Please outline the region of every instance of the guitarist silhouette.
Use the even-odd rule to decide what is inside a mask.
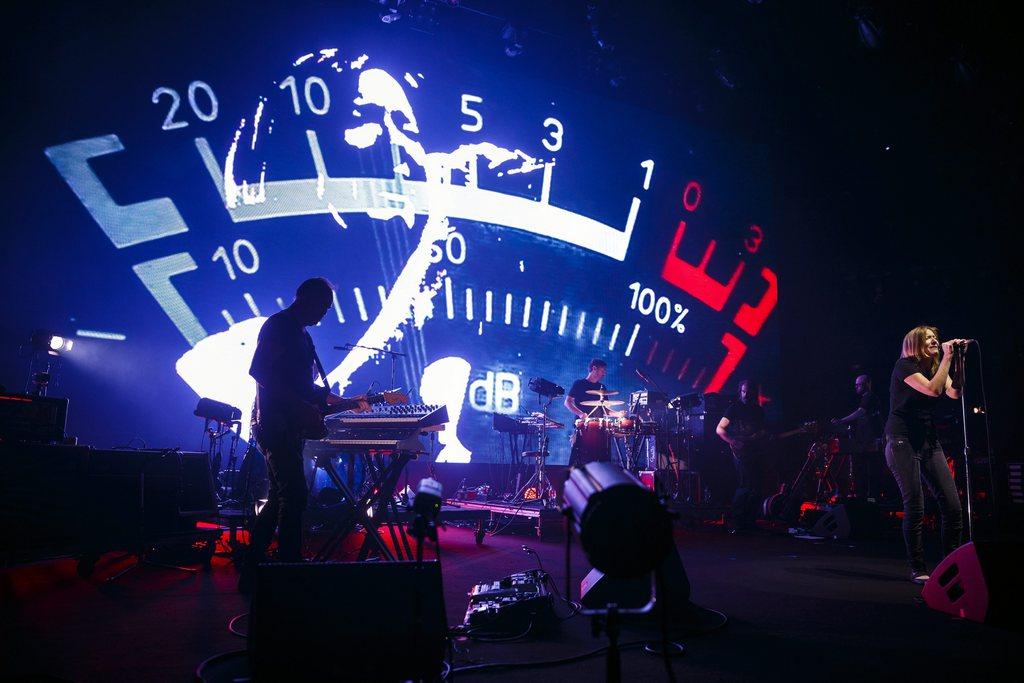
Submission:
[[[333,303],[333,287],[325,278],[311,278],[297,288],[294,303],[268,318],[260,332],[250,371],[257,384],[256,440],[266,456],[270,483],[268,500],[253,524],[249,548],[241,569],[239,591],[251,591],[255,566],[264,559],[276,527],[279,541],[278,558],[285,562],[301,562],[302,515],[307,503],[308,490],[303,471],[303,438],[317,437],[317,427],[321,427],[324,413],[345,410],[364,412],[370,409],[367,397],[341,398],[313,381],[317,375],[325,376],[306,326],[318,324]]]
[[[764,411],[758,402],[758,386],[750,380],[741,380],[739,387],[739,400],[727,408],[716,429],[716,433],[729,445],[733,455],[738,477],[738,481],[732,504],[732,533],[753,530],[762,493],[765,462],[765,444],[767,440]]]

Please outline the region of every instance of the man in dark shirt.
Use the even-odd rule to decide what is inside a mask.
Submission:
[[[607,364],[603,359],[595,358],[590,361],[587,377],[574,381],[563,403],[577,418],[596,418],[618,414],[603,407],[582,406],[583,401],[596,401],[602,397],[587,392],[593,390],[607,391],[607,387],[602,382],[607,372]],[[570,466],[574,466],[593,461],[610,461],[611,451],[607,433],[602,429],[585,429],[576,429],[571,436]]]
[[[871,379],[866,375],[859,375],[855,380],[854,388],[859,398],[857,409],[845,416],[831,420],[834,425],[852,425],[850,452],[852,463],[854,482],[853,494],[858,497],[876,498],[881,469],[881,442],[880,403],[873,391]]]
[[[597,390],[606,391],[606,386],[601,382],[607,374],[607,365],[605,361],[596,358],[590,361],[587,376],[574,382],[566,396],[564,404],[577,417],[586,417],[590,415],[597,417],[603,417],[606,409],[600,407],[594,408],[580,405],[584,401],[590,401],[599,400],[599,396],[586,393],[591,390]]]
[[[257,381],[256,417],[256,438],[267,459],[270,490],[268,500],[256,519],[239,583],[240,590],[251,589],[252,569],[265,557],[275,529],[279,532],[278,558],[285,562],[301,562],[301,520],[307,501],[308,489],[303,470],[303,426],[319,421],[322,408],[340,403],[342,399],[314,382],[320,368],[311,337],[305,328],[319,322],[332,304],[333,288],[323,277],[305,280],[298,288],[294,301],[290,306],[268,318],[260,331],[249,375]],[[356,397],[358,411],[368,410],[369,406],[363,397]]]
[[[765,461],[764,449],[765,433],[765,416],[763,408],[759,405],[757,385],[750,380],[742,380],[739,386],[739,399],[727,408],[716,429],[716,433],[729,445],[733,455],[738,477],[738,481],[732,505],[733,531],[754,530],[757,513],[762,498]]]

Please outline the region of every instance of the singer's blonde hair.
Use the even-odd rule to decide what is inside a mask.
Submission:
[[[939,356],[929,356],[927,349],[926,336],[930,332],[939,338],[939,331],[937,327],[930,325],[920,325],[908,331],[903,340],[901,354],[901,358],[913,358],[923,370],[930,370],[933,376],[939,365]]]

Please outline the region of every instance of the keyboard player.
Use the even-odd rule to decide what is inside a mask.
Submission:
[[[343,399],[330,393],[328,388],[316,385],[314,379],[322,368],[306,326],[318,324],[333,303],[333,287],[325,278],[313,278],[303,282],[297,289],[293,303],[267,319],[260,331],[250,371],[257,384],[257,439],[267,458],[270,489],[268,501],[260,512],[252,530],[249,548],[241,564],[238,588],[240,592],[251,592],[256,565],[264,559],[276,528],[279,540],[278,558],[285,562],[301,562],[302,515],[307,503],[308,490],[303,470],[302,446],[303,426],[320,419],[322,408],[344,402],[352,403],[355,410],[367,412],[370,408],[364,398]]]

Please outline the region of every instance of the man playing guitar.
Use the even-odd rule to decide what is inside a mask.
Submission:
[[[256,439],[267,459],[270,487],[268,500],[255,521],[247,554],[242,564],[238,590],[245,592],[251,590],[255,566],[264,559],[276,527],[279,541],[278,558],[284,562],[301,562],[302,515],[307,503],[308,489],[303,470],[303,439],[321,437],[324,413],[348,410],[364,412],[370,409],[366,396],[343,398],[331,393],[327,386],[319,386],[314,381],[317,375],[325,376],[310,336],[305,328],[320,321],[333,303],[333,287],[325,278],[312,278],[303,282],[297,289],[294,302],[283,310],[269,317],[260,331],[250,371],[257,384],[256,411]]]
[[[739,400],[729,406],[716,428],[716,433],[731,447],[737,472],[738,481],[732,504],[733,532],[754,530],[757,512],[762,493],[765,463],[764,444],[766,440],[764,409],[758,403],[758,387],[750,380],[742,380],[739,386]]]

